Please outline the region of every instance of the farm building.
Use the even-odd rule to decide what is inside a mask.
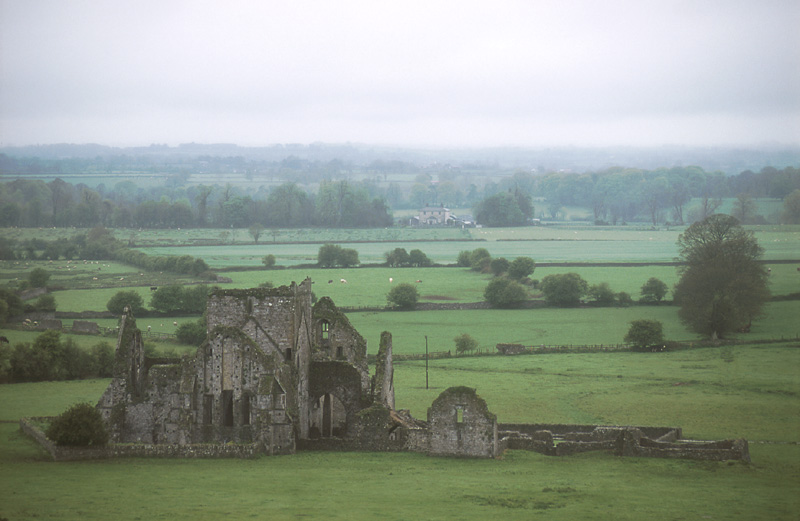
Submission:
[[[237,455],[230,447],[247,447],[246,454],[291,454],[298,450],[414,451],[434,455],[496,458],[507,448],[533,450],[554,456],[589,450],[606,450],[617,454],[710,459],[748,459],[746,442],[682,443],[680,428],[500,424],[474,389],[454,386],[442,392],[429,409],[426,421],[417,420],[406,411],[395,409],[391,333],[382,333],[373,377],[367,366],[367,343],[327,296],[312,305],[311,280],[269,289],[214,290],[207,301],[207,337],[194,355],[181,358],[150,358],[145,355],[141,332],[129,310],[122,316],[112,380],[97,406],[108,424],[114,444],[102,458],[134,452],[140,455],[220,456]],[[152,453],[135,452],[145,446],[154,448]]]

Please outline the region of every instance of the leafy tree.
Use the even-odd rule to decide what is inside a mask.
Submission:
[[[577,273],[572,272],[570,273],[549,275],[543,278],[540,284],[540,288],[544,294],[546,302],[551,305],[562,307],[568,307],[580,304],[581,298],[588,292],[588,283]]]
[[[56,302],[54,296],[51,294],[45,294],[38,297],[33,306],[36,311],[48,312],[52,312],[56,311]]]
[[[158,312],[170,314],[184,310],[184,291],[182,286],[178,285],[160,286],[152,295],[150,302],[150,307]]]
[[[109,437],[102,415],[95,407],[88,403],[74,405],[53,420],[46,430],[46,436],[60,446],[90,446],[101,447],[107,444]]]
[[[484,298],[492,307],[499,308],[512,308],[518,306],[527,299],[527,292],[523,286],[507,278],[494,278],[488,284],[484,292]]]
[[[719,213],[692,225],[679,237],[677,242],[681,259],[686,263],[679,268],[680,279],[675,289],[674,300],[680,306],[679,317],[687,325],[696,332],[707,335],[713,339],[721,338],[759,316],[769,296],[766,268],[757,260],[764,254],[752,233],[745,231],[734,217]]]
[[[640,290],[641,294],[640,302],[645,303],[659,303],[666,296],[668,289],[667,284],[660,280],[652,276],[645,284],[643,284]]]
[[[619,292],[616,297],[619,307],[629,307],[633,304],[633,300],[631,296],[626,292]]]
[[[486,248],[477,248],[470,253],[470,266],[472,270],[481,272],[485,270],[489,267],[491,260],[491,256]]]
[[[647,350],[653,350],[653,346],[663,343],[663,329],[661,321],[646,319],[640,319],[632,321],[629,329],[624,338],[625,343],[633,344],[634,350],[642,351]]]
[[[607,282],[602,282],[602,283],[590,286],[588,290],[588,295],[597,305],[604,306],[609,306],[614,304],[616,300],[616,295]]]
[[[125,290],[123,291],[119,291],[113,295],[111,299],[107,303],[106,307],[108,311],[115,315],[122,315],[126,306],[130,308],[134,315],[140,314],[146,311],[144,305],[142,296],[135,290]]]
[[[359,258],[357,250],[348,248],[343,248],[340,252],[338,260],[339,265],[346,268],[359,265]]]
[[[432,263],[425,253],[418,249],[414,249],[409,252],[409,262],[412,266],[419,267],[424,267],[431,266]]]
[[[460,354],[473,351],[477,349],[478,343],[474,338],[467,334],[462,334],[455,337],[454,340],[456,351],[459,355]]]
[[[0,324],[3,324],[8,318],[22,314],[24,311],[24,304],[19,297],[14,292],[0,288]]]
[[[460,252],[459,253],[457,259],[457,266],[462,267],[471,267],[471,251],[465,250]]]
[[[490,263],[490,268],[492,272],[495,276],[499,276],[508,271],[510,263],[506,258],[500,257],[501,258],[492,259]]]
[[[394,248],[396,249],[386,252],[384,255],[388,266],[393,267],[407,266],[410,262],[410,256],[408,252],[403,248]]]
[[[276,265],[276,260],[275,255],[271,254],[267,254],[269,255],[264,256],[262,260],[262,264],[268,269],[272,268]]]
[[[742,223],[751,223],[756,219],[757,206],[749,194],[743,193],[738,195],[733,204],[732,215]]]
[[[176,337],[180,343],[192,345],[200,345],[205,341],[207,334],[207,324],[205,315],[195,322],[186,322],[181,324],[176,331]]]
[[[407,283],[402,283],[393,287],[387,295],[387,300],[390,306],[396,307],[402,309],[409,310],[415,308],[419,297],[418,291],[415,285]]]
[[[484,225],[501,227],[506,226],[518,226],[526,224],[527,220],[532,216],[533,210],[530,196],[522,191],[516,190],[515,191],[501,192],[490,196],[481,201],[475,208],[475,217],[477,222]]]
[[[256,223],[251,225],[248,230],[249,234],[253,237],[255,243],[257,244],[260,237],[264,230],[264,228],[260,223]]]
[[[508,276],[513,279],[523,279],[531,275],[535,269],[535,261],[529,257],[516,257],[511,263],[507,271]]]
[[[782,218],[785,223],[790,224],[800,224],[800,189],[795,189],[784,198],[783,205],[783,211]]]
[[[333,244],[326,244],[321,246],[318,252],[318,265],[323,268],[328,268],[336,266],[342,249],[341,246]]]
[[[28,274],[28,281],[31,287],[36,288],[41,288],[45,287],[50,277],[50,275],[47,271],[42,268],[35,268]]]

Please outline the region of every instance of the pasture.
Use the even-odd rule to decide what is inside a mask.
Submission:
[[[797,433],[800,428],[799,384],[795,372],[800,354],[795,344],[725,347],[656,354],[618,353],[569,354],[439,360],[430,363],[431,389],[424,389],[424,363],[398,362],[395,373],[397,404],[422,418],[434,397],[451,384],[475,386],[501,421],[584,422],[679,425],[687,435],[705,438],[748,436],[752,464],[625,458],[593,453],[557,458],[510,450],[499,461],[432,458],[415,454],[347,453],[309,453],[252,460],[127,460],[52,463],[33,442],[21,435],[15,422],[20,416],[57,414],[76,401],[97,401],[109,380],[0,385],[0,486],[4,491],[0,516],[19,519],[225,519],[468,519],[660,519],[793,520],[800,513]]]

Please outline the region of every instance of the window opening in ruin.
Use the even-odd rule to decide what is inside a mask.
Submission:
[[[337,359],[341,359],[344,358],[343,353],[343,347],[341,346],[337,346],[336,351],[336,355]]]
[[[207,394],[203,396],[203,422],[206,426],[212,424],[213,412],[213,402],[214,398],[213,395]]]
[[[330,326],[328,321],[323,320],[321,323],[321,327],[322,337],[323,340],[328,340],[329,336],[329,326]]]
[[[233,390],[226,390],[222,392],[222,422],[223,426],[230,427],[234,426],[233,419]]]
[[[244,395],[242,398],[241,408],[242,406],[242,425],[250,425],[251,404],[250,400],[250,396]]]
[[[461,406],[456,406],[456,423],[463,423],[463,407]]]
[[[285,351],[285,359],[287,362],[291,362],[292,360],[292,350],[291,348],[287,348]]]

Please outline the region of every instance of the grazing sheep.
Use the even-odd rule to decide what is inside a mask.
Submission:
[[[347,284],[347,280],[343,278],[339,280],[341,281],[340,282],[344,284]]]
[[[389,281],[390,284],[393,283],[393,278],[391,277],[390,276]]]
[[[173,321],[173,325],[176,326],[178,325],[177,321]]]
[[[422,283],[422,281],[418,279],[419,280],[414,281],[417,283]]]

